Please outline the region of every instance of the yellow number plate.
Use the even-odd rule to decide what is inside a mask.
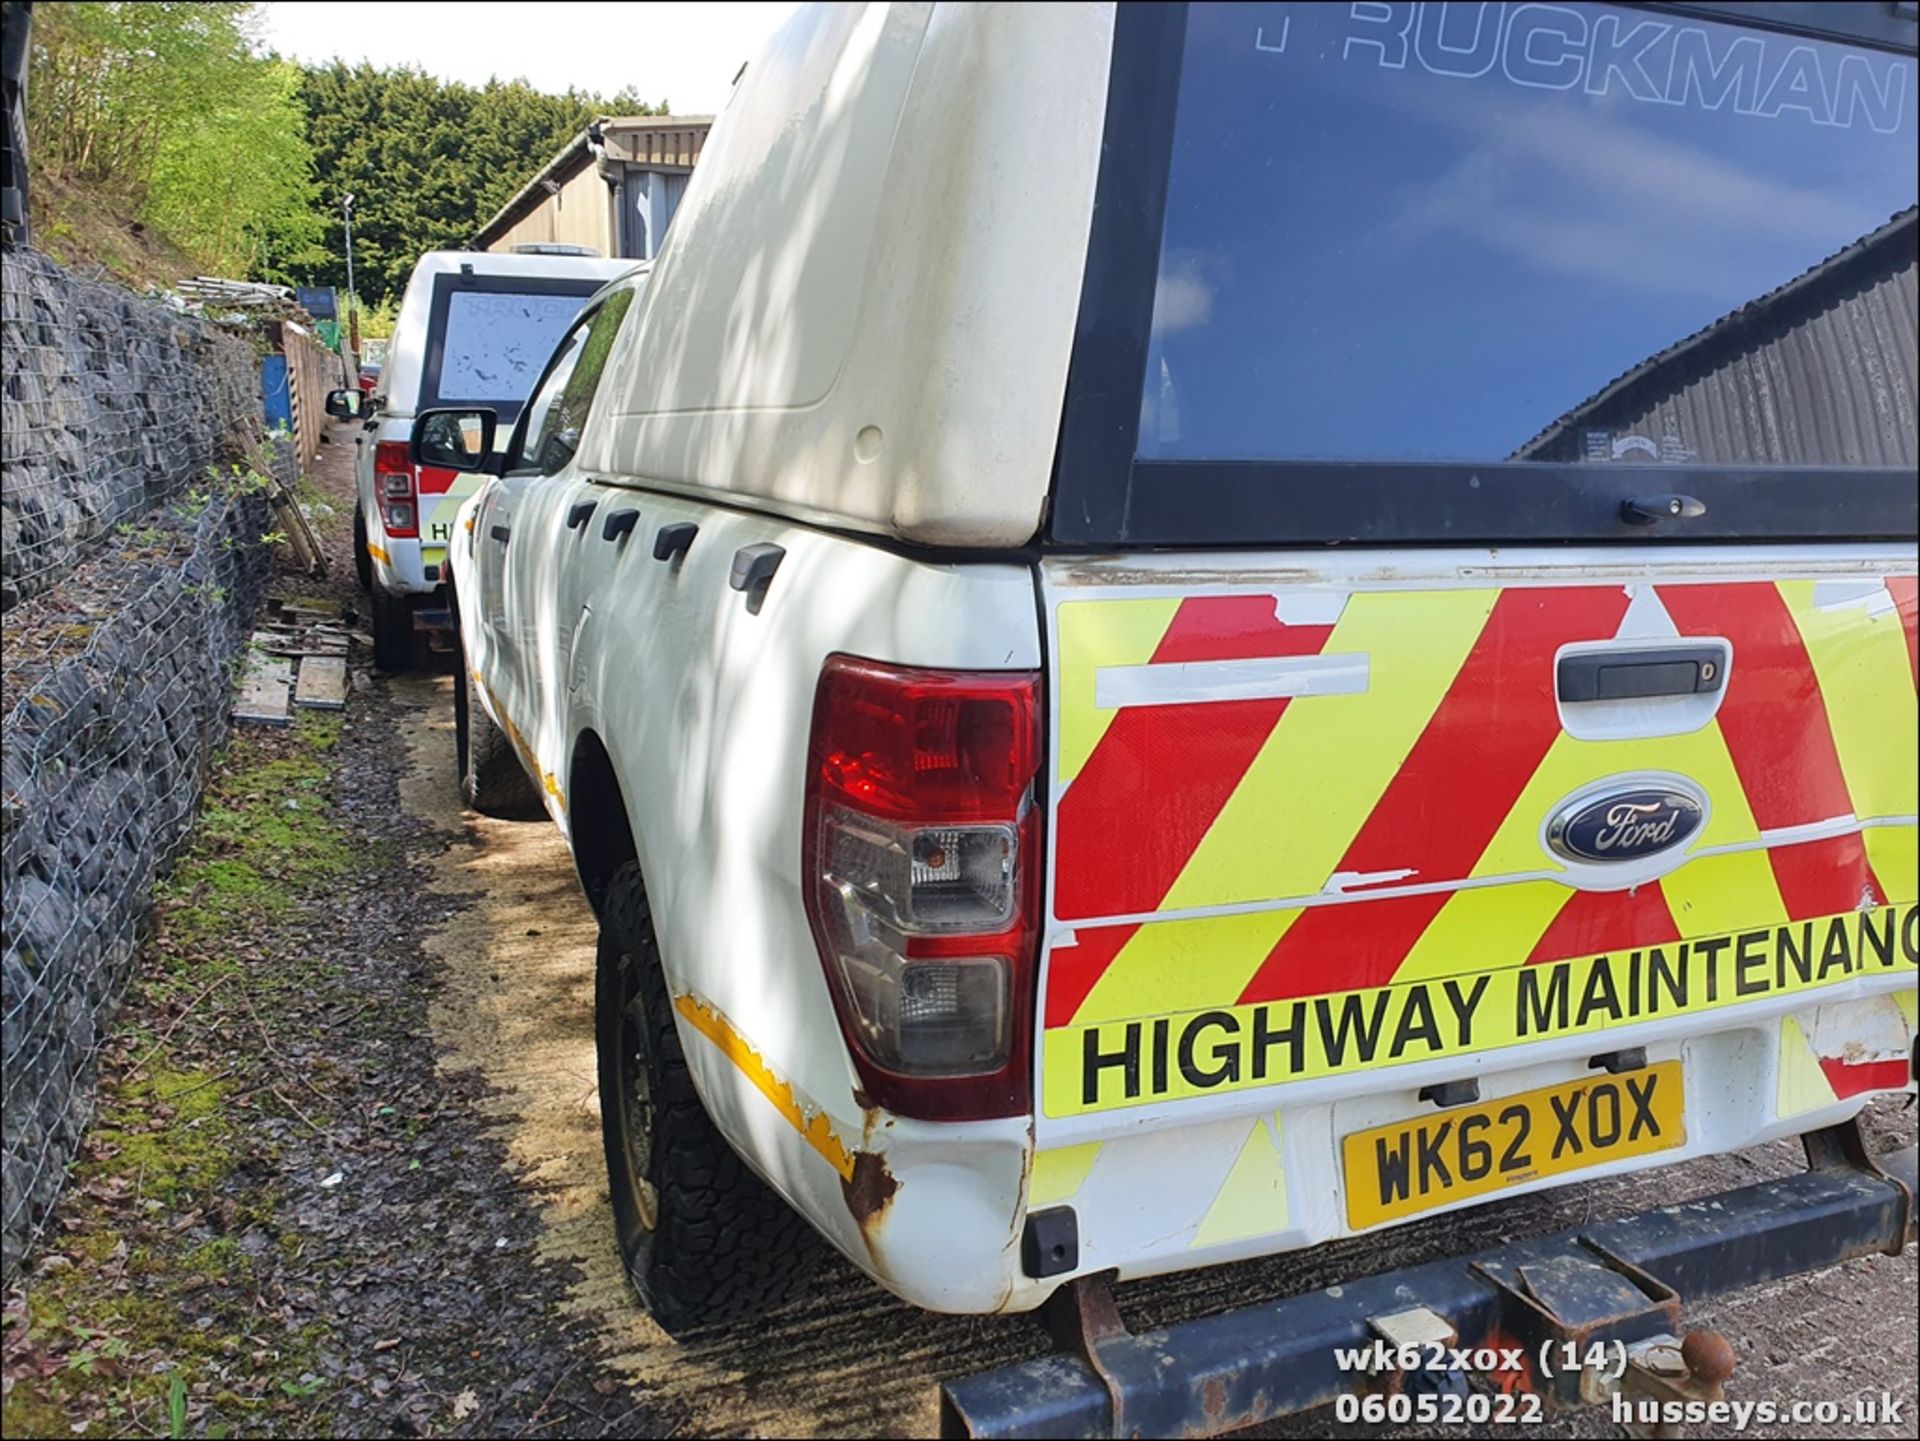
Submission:
[[[1681,1064],[1673,1060],[1616,1076],[1602,1075],[1506,1097],[1468,1108],[1437,1112],[1348,1135],[1343,1142],[1349,1225],[1357,1229],[1407,1217],[1437,1206],[1492,1193],[1539,1178],[1573,1172],[1608,1161],[1676,1148],[1685,1142]]]

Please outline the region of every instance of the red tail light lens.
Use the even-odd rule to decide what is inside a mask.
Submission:
[[[1040,816],[1031,792],[1039,766],[1039,677],[1034,673],[914,670],[836,655],[824,667],[816,695],[809,758],[803,853],[808,915],[842,1025],[866,1091],[889,1111],[929,1119],[962,1121],[1027,1111],[1039,891]]]
[[[414,470],[410,462],[408,445],[403,442],[378,442],[375,447],[374,472],[376,495],[384,529],[387,535],[398,538],[416,538],[419,532]]]

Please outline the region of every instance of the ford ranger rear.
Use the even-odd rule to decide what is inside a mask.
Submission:
[[[804,7],[746,70],[655,265],[589,300],[454,531],[463,784],[481,809],[551,816],[600,915],[601,1101],[619,1243],[640,1293],[671,1330],[792,1295],[820,1236],[898,1295],[940,1311],[1053,1310],[1074,1353],[948,1388],[949,1423],[988,1435],[1215,1429],[1408,1378],[1332,1371],[1339,1340],[1525,1341],[1494,1389],[1549,1399],[1719,1394],[1720,1351],[1679,1337],[1681,1300],[1907,1242],[1914,1155],[1867,1156],[1852,1121],[1873,1096],[1913,1088],[1916,934],[1916,27],[1893,6],[1182,5]],[[1137,1338],[1120,1327],[1104,1283],[1308,1247],[1456,1207],[1805,1135],[1809,1177],[1725,1198],[1715,1228],[1667,1212]],[[489,469],[491,412],[440,409],[415,422],[414,463]],[[1617,1374],[1579,1352],[1617,1345]]]

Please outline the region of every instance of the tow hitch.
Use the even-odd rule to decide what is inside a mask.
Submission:
[[[1715,1332],[1682,1333],[1680,1305],[1879,1251],[1897,1255],[1915,1235],[1916,1149],[1872,1158],[1854,1122],[1806,1136],[1807,1172],[1696,1201],[1381,1275],[1148,1333],[1127,1331],[1103,1277],[1079,1277],[1054,1294],[1045,1313],[1060,1350],[1044,1357],[945,1384],[941,1396],[941,1435],[952,1437],[1108,1437],[1218,1434],[1330,1403],[1345,1394],[1385,1394],[1478,1385],[1537,1398],[1543,1409],[1607,1403],[1614,1394],[1658,1400],[1717,1400],[1735,1362],[1733,1348]],[[1465,1371],[1393,1365],[1393,1358],[1455,1352],[1496,1359],[1497,1365]],[[1372,1367],[1340,1364],[1366,1352],[1382,1360]]]

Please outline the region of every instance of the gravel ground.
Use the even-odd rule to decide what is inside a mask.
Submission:
[[[357,690],[329,758],[328,803],[356,859],[350,886],[307,889],[300,904],[248,931],[244,971],[252,977],[290,968],[301,980],[276,994],[264,989],[261,1021],[223,1003],[224,987],[186,1009],[145,1016],[137,993],[127,1023],[172,1026],[180,1066],[225,1063],[242,1087],[230,1118],[243,1162],[223,1184],[243,1213],[235,1224],[268,1232],[271,1264],[250,1273],[249,1310],[283,1317],[307,1338],[264,1375],[280,1397],[247,1410],[221,1400],[216,1387],[188,1387],[185,1428],[190,1434],[215,1424],[282,1434],[747,1435],[930,1434],[938,1380],[1006,1363],[1044,1350],[1031,1319],[936,1317],[903,1306],[844,1264],[829,1266],[812,1299],[685,1343],[671,1343],[633,1303],[613,1251],[599,1136],[591,1033],[593,923],[554,829],[476,819],[458,808],[446,657],[423,652],[417,673]],[[1735,1343],[1741,1365],[1729,1393],[1742,1400],[1839,1400],[1887,1390],[1906,1404],[1905,1419],[1868,1434],[1913,1436],[1919,1275],[1914,1249],[1742,1294],[1689,1313],[1688,1323],[1721,1328]],[[1122,1311],[1142,1327],[1785,1174],[1798,1164],[1792,1144],[1587,1184],[1575,1185],[1299,1255],[1121,1287]],[[89,1423],[92,1434],[164,1434],[167,1419],[136,1399],[116,1419],[100,1401],[119,1384],[113,1366],[98,1385],[60,1385],[78,1346],[99,1346],[43,1320],[43,1308],[10,1298],[7,1373],[11,1433],[19,1387],[54,1390],[65,1421]],[[79,1187],[64,1206],[59,1252],[76,1260],[41,1274],[34,1285],[60,1294],[114,1215]],[[363,605],[353,590],[343,522],[329,527],[335,577],[324,585],[285,577],[279,593]],[[323,456],[320,487],[350,508],[353,430],[339,426]],[[1878,1148],[1913,1144],[1914,1112],[1896,1100],[1868,1114]],[[1262,1435],[1350,1435],[1324,1413],[1264,1427]],[[1555,1420],[1558,1436],[1613,1434],[1599,1413]],[[165,1266],[140,1284],[165,1293],[170,1286],[200,1296]],[[1848,1428],[1760,1428],[1749,1434],[1853,1434]],[[251,1326],[234,1307],[213,1309],[216,1328]],[[261,1197],[271,1219],[249,1223],[244,1206]]]

